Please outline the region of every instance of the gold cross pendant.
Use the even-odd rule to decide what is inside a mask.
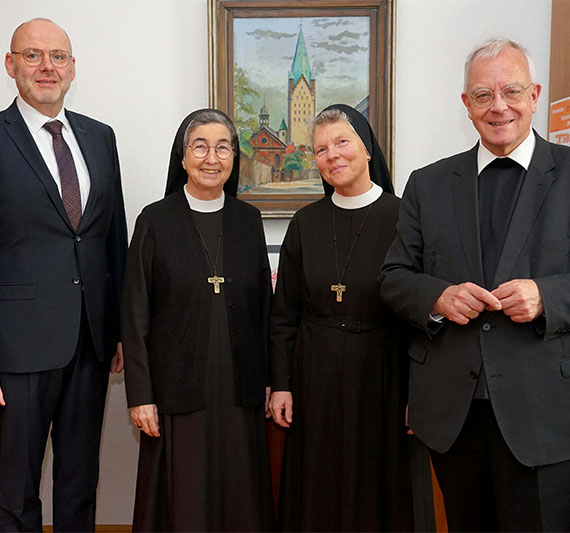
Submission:
[[[331,291],[337,292],[336,293],[336,301],[338,302],[342,302],[342,293],[346,291],[346,286],[339,282],[337,285],[331,285]]]
[[[224,277],[220,277],[220,276],[215,275],[212,277],[208,277],[208,283],[213,284],[214,292],[216,294],[220,294],[220,284],[224,283],[225,281]]]

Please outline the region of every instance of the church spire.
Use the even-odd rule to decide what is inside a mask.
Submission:
[[[313,77],[311,69],[301,24],[300,28],[294,57],[290,73],[288,78],[293,80],[293,85],[296,85],[301,76],[303,75],[309,85]]]

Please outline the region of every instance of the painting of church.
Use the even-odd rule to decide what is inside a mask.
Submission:
[[[268,165],[272,166],[274,170],[281,170],[283,166],[284,158],[287,145],[285,144],[287,128],[283,119],[278,133],[269,126],[269,120],[270,116],[265,103],[260,110],[259,117],[259,130],[251,135],[250,143],[255,153],[255,159]]]
[[[288,136],[288,143],[297,146],[310,146],[311,142],[307,127],[308,121],[316,115],[316,81],[312,72],[303,32],[301,27],[299,31],[296,47],[291,69],[288,76],[288,119],[289,123]]]
[[[240,179],[238,194],[243,200],[257,202],[262,211],[269,202],[305,202],[323,196],[322,181],[316,165],[308,125],[319,109],[338,101],[358,106],[364,113],[368,113],[369,31],[368,17],[351,17],[251,18],[246,17],[234,20],[234,105],[233,116],[240,139]],[[289,210],[288,204],[283,203],[283,208]]]

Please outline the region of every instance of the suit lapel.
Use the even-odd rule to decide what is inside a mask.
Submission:
[[[68,226],[71,228],[68,216],[66,212],[58,189],[53,177],[49,171],[37,146],[26,124],[17,108],[16,101],[6,110],[4,126],[8,135],[12,138],[17,148],[28,163],[44,186],[54,206]]]
[[[93,213],[94,207],[98,204],[97,197],[100,192],[101,182],[96,152],[93,147],[93,142],[90,140],[88,131],[83,124],[80,116],[66,110],[66,116],[69,121],[76,139],[81,151],[89,172],[90,186],[89,196],[81,219],[79,229],[83,229],[88,222]]]
[[[469,279],[480,286],[484,286],[480,243],[477,186],[477,152],[478,144],[472,149],[465,153],[457,165],[451,186],[457,225],[468,269]]]
[[[512,271],[521,252],[549,190],[556,177],[554,172],[550,172],[555,166],[548,143],[535,133],[536,137],[536,144],[535,151],[528,170],[526,173],[505,240],[495,276],[493,287],[509,279]]]

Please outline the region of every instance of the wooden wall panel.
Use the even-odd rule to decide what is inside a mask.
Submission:
[[[549,103],[565,98],[570,96],[570,0],[552,0],[551,44],[550,63],[549,98]]]

